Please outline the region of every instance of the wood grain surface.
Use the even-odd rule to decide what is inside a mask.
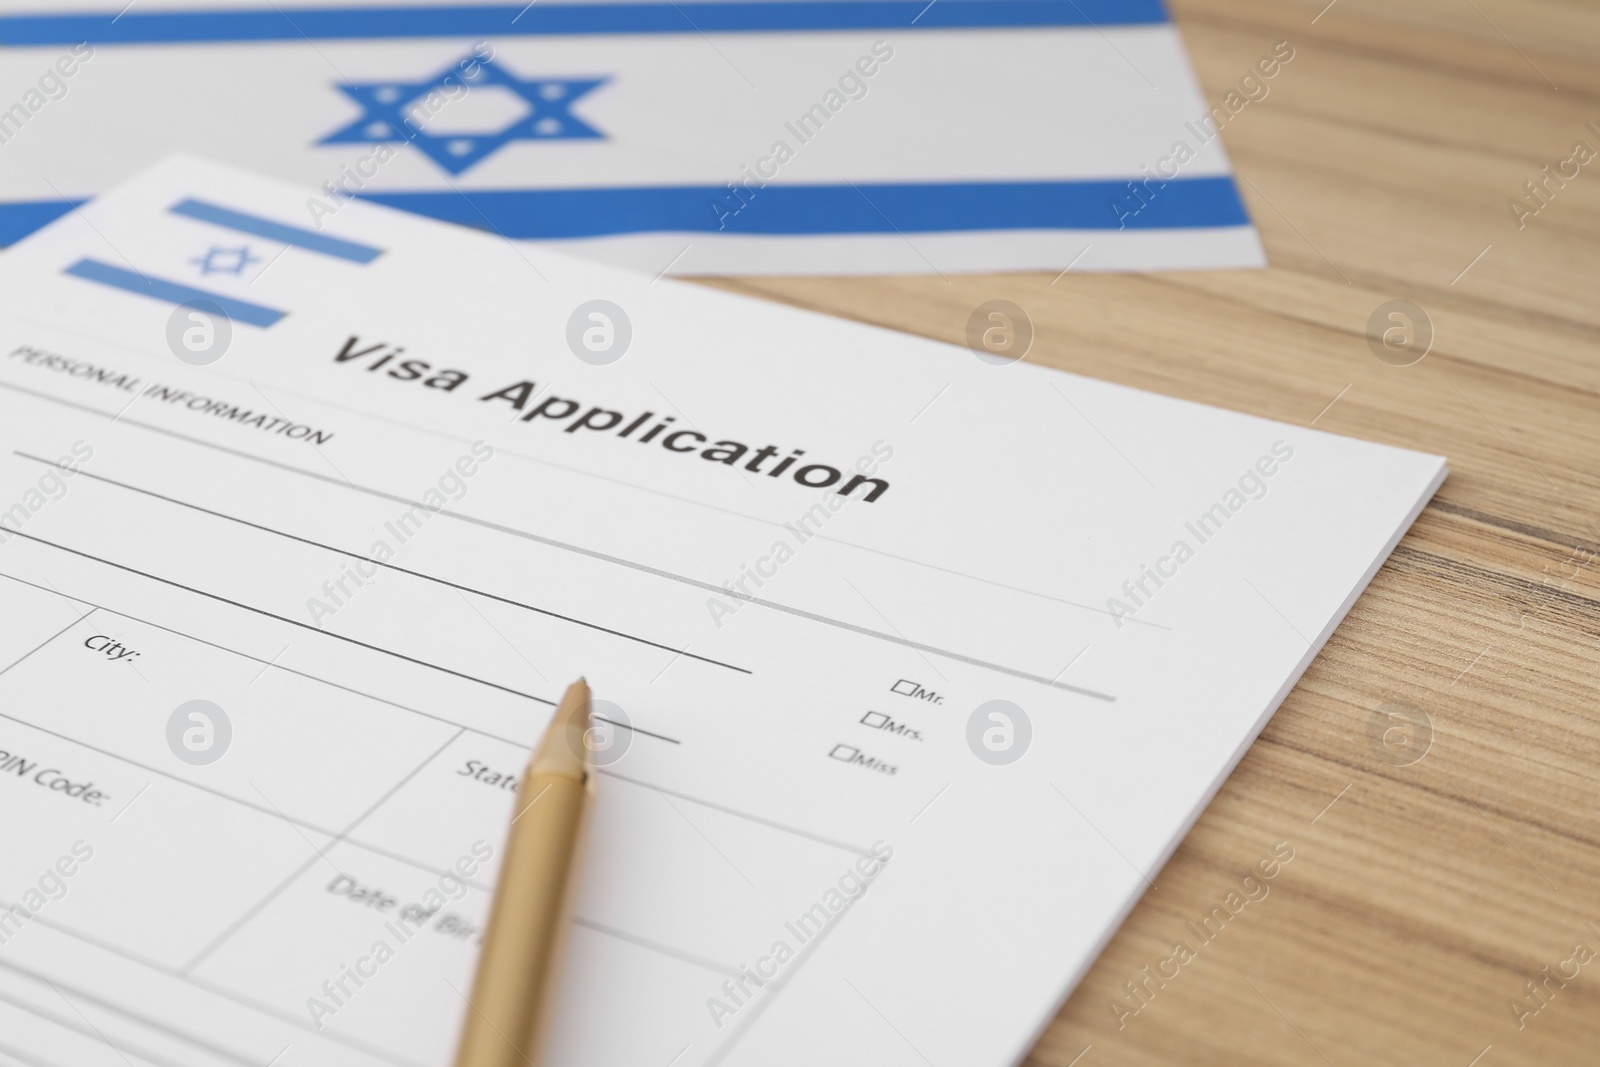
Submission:
[[[1027,309],[1038,331],[1031,358],[1063,369],[1293,423],[1448,455],[1452,474],[1033,1050],[1032,1065],[1576,1065],[1600,1064],[1600,961],[1574,949],[1600,950],[1600,158],[1519,221],[1506,203],[1566,157],[1579,140],[1599,149],[1600,5],[1574,0],[1324,0],[1174,0],[1172,5],[1209,103],[1217,104],[1277,41],[1290,41],[1296,56],[1222,131],[1272,267],[1250,272],[723,280],[711,284],[959,343],[973,307],[1003,297]],[[1415,301],[1433,323],[1432,349],[1410,367],[1380,362],[1367,342],[1368,316],[1393,299]],[[1209,943],[1192,931],[1282,841],[1295,856]],[[1161,985],[1146,977],[1181,939],[1196,955]]]

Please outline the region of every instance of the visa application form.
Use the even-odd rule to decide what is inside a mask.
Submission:
[[[0,1063],[30,1065],[443,1065],[451,1060],[520,769],[566,683],[583,673],[597,694],[599,798],[564,971],[553,1064],[1010,1064],[1020,1059],[1444,477],[1444,460],[1015,363],[1001,366],[962,348],[564,257],[378,207],[352,203],[320,231],[299,225],[307,190],[176,157],[39,231],[0,262],[0,692]]]

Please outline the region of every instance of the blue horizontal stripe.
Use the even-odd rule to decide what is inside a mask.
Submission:
[[[216,306],[231,320],[267,328],[282,318],[285,313],[271,308],[159,278],[154,278],[85,257],[66,269],[67,274],[175,305],[180,305],[196,301],[207,301]]]
[[[66,45],[86,41],[94,45],[327,39],[603,34],[690,34],[705,33],[1145,25],[1169,21],[1161,0],[938,0],[930,5],[926,0],[734,0],[667,2],[474,5],[200,11],[126,11],[122,14],[0,15],[0,46]]]
[[[81,200],[51,200],[8,203],[0,204],[0,248],[12,244],[85,202]]]
[[[21,240],[76,207],[82,206],[88,200],[51,200],[0,203],[0,248],[4,248]]]
[[[726,186],[374,193],[364,198],[403,210],[520,239],[578,238],[641,232],[725,233],[755,235],[885,234],[1028,229],[1137,230],[1246,226],[1250,221],[1231,177],[1178,178],[1152,190],[1142,208],[1126,181],[1087,181],[825,185],[772,185],[756,190],[742,209]]]
[[[1131,230],[1184,229],[1248,225],[1249,219],[1231,177],[1178,178],[1144,192],[1147,200],[1142,209],[1125,181],[1083,181],[768,186],[757,190],[741,210],[725,186],[373,193],[366,199],[418,214],[519,239],[579,238],[640,232],[728,233],[758,235],[884,234],[1030,229]],[[0,204],[0,234],[15,240],[74,205],[64,202]]]
[[[364,264],[378,257],[384,251],[374,247],[332,237],[203,201],[190,198],[173,205],[169,210],[173,213],[333,257]]]

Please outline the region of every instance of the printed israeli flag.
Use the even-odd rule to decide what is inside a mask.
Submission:
[[[42,0],[0,0],[0,243],[7,243],[177,149],[319,186],[299,223],[316,231],[353,196],[656,273],[942,273],[1012,270],[1135,270],[1262,266],[1264,257],[1178,34],[1159,0],[550,0],[466,6],[346,0],[340,6],[255,0],[149,0],[68,14]]]

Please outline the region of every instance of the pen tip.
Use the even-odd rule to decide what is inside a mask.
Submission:
[[[534,755],[532,769],[540,773],[553,773],[581,779],[588,773],[589,754],[584,740],[590,726],[590,709],[591,693],[586,681],[581,678],[566,690]]]

